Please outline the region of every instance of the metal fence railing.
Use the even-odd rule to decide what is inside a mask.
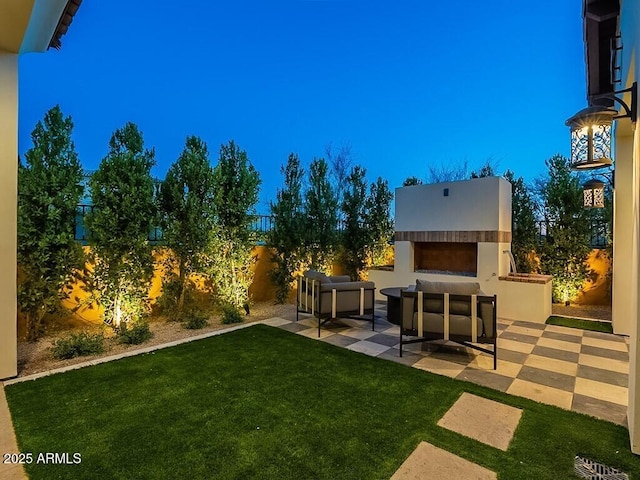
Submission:
[[[611,237],[611,233],[609,224],[603,221],[593,221],[590,226],[589,243],[592,248],[602,248],[609,245]],[[75,239],[86,245],[89,238],[89,233],[84,221],[86,214],[93,210],[93,206],[88,204],[81,204],[77,206],[75,221]],[[265,243],[268,232],[273,228],[273,217],[270,215],[256,215],[252,225],[252,229],[256,234],[257,238],[260,243]],[[538,244],[541,245],[546,241],[547,233],[552,226],[552,222],[543,220],[536,222],[538,235]],[[148,238],[149,242],[156,244],[162,243],[163,238],[160,226],[151,228]],[[343,222],[339,222],[338,231],[342,231],[345,228]]]
[[[76,209],[75,226],[74,224],[75,240],[84,244],[88,243],[89,238],[89,232],[85,222],[86,215],[94,209],[93,205],[87,204],[79,204]],[[257,235],[259,241],[264,242],[266,239],[266,234],[272,229],[272,217],[269,215],[257,215],[253,223],[252,228]],[[148,241],[153,244],[162,244],[163,238],[162,229],[158,226],[154,226],[150,231],[148,235]]]
[[[590,223],[589,232],[589,246],[592,248],[603,248],[608,246],[611,241],[611,236],[610,225],[604,221],[594,221]],[[541,245],[545,243],[549,232],[553,226],[553,222],[543,220],[536,222],[536,226],[538,234],[538,245]]]

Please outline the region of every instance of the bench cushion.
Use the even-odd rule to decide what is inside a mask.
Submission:
[[[480,286],[478,282],[439,282],[417,279],[416,282],[416,290],[425,292],[426,293],[435,293],[439,294],[446,293],[457,295],[466,295],[479,294],[480,290]]]

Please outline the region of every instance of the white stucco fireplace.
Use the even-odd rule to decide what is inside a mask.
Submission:
[[[376,283],[377,292],[386,287],[414,285],[417,278],[435,281],[476,281],[485,294],[498,294],[498,316],[506,319],[544,322],[551,313],[551,277],[535,275],[513,275],[510,271],[511,227],[511,183],[500,177],[487,177],[470,180],[396,188],[395,195],[395,261],[393,270],[369,270],[369,279]],[[378,293],[378,299],[385,299]]]

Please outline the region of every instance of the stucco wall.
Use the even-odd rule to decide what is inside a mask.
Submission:
[[[269,250],[263,246],[257,246],[252,250],[257,260],[253,267],[254,279],[249,291],[252,301],[267,301],[275,299],[275,290],[269,278],[269,272],[272,267]],[[65,308],[77,310],[72,319],[63,319],[66,325],[80,325],[84,322],[95,323],[101,323],[102,309],[94,305],[86,305],[79,309],[76,308],[85,303],[89,295],[82,287],[82,283],[75,283],[72,287],[69,299],[62,302]],[[165,249],[159,248],[154,251],[154,273],[149,292],[149,297],[153,305],[162,292],[162,285],[164,273],[163,263],[166,256]],[[206,289],[204,279],[199,279],[197,285],[199,290],[203,291]],[[22,318],[20,318],[19,337],[23,336],[25,331]],[[85,252],[89,252],[89,247],[85,247]]]
[[[17,214],[17,163],[18,149],[17,145],[18,131],[18,55],[4,54],[0,53],[0,226],[0,296],[0,379],[17,375],[16,286]]]
[[[614,333],[627,335],[631,335],[633,299],[637,292],[633,292],[629,287],[633,279],[635,267],[629,260],[628,255],[633,249],[633,204],[629,201],[633,196],[633,172],[634,168],[632,160],[633,140],[630,136],[617,138],[615,155],[616,159],[614,201],[614,217],[613,272],[612,305],[612,316]]]
[[[511,184],[501,177],[487,177],[478,179],[396,188],[395,193],[395,231],[511,231]],[[448,196],[444,196],[444,190],[448,188]]]
[[[616,214],[617,223],[614,232],[615,243],[619,241],[621,231],[629,231],[630,244],[623,251],[620,244],[614,252],[614,308],[613,315],[614,329],[617,322],[627,323],[623,318],[628,310],[630,340],[629,389],[628,425],[629,425],[631,449],[635,454],[640,454],[640,383],[637,378],[640,371],[640,359],[638,355],[638,322],[640,318],[640,305],[638,299],[640,264],[640,129],[635,124],[633,130],[629,121],[617,121],[616,132],[616,143],[624,148],[624,151],[617,150],[616,163],[616,208],[620,208],[624,202],[625,218],[620,217]],[[636,0],[623,0],[621,4],[620,27],[623,48],[622,53],[621,71],[623,82],[622,88],[627,88],[635,81],[640,81],[640,64],[638,57],[640,50],[640,2]],[[616,276],[615,267],[620,263],[616,260],[622,260],[632,266],[627,278]],[[623,197],[618,189],[619,178],[629,189],[628,196]],[[624,296],[622,288],[627,288],[631,294],[627,301]],[[623,178],[622,174],[618,174],[618,168],[623,169],[629,177]],[[622,285],[618,284],[618,279],[622,279]],[[625,306],[624,301],[630,302]],[[629,136],[629,140],[622,139]],[[628,225],[621,224],[628,221]]]

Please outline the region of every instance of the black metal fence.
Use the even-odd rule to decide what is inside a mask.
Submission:
[[[89,241],[89,233],[84,221],[88,213],[92,211],[94,207],[88,204],[81,204],[77,206],[75,221],[75,240],[85,244]],[[257,215],[252,225],[253,231],[257,234],[259,242],[264,242],[266,239],[266,234],[272,229],[272,217],[268,215]],[[163,240],[162,229],[158,226],[151,229],[148,235],[148,241],[152,244],[161,244]]]
[[[592,248],[602,248],[606,247],[611,243],[612,233],[610,229],[610,225],[604,221],[594,221],[590,223],[589,234],[589,246]],[[538,234],[538,245],[543,245],[546,241],[548,233],[552,227],[553,222],[543,220],[536,222],[536,226]]]
[[[609,225],[603,221],[593,221],[590,226],[590,234],[589,243],[592,248],[603,248],[609,245],[611,237],[611,233]],[[75,239],[86,245],[89,237],[87,228],[84,223],[85,215],[94,209],[92,205],[85,204],[77,205],[77,211],[75,219]],[[253,230],[257,235],[259,243],[265,243],[267,233],[271,231],[273,224],[273,217],[269,215],[257,215],[252,225]],[[552,223],[544,220],[536,222],[538,237],[538,244],[541,245],[546,241],[547,233],[550,229]],[[160,227],[153,227],[149,233],[148,239],[151,244],[158,244],[162,243],[162,231]],[[341,222],[339,226],[339,230],[343,230],[344,226]]]

